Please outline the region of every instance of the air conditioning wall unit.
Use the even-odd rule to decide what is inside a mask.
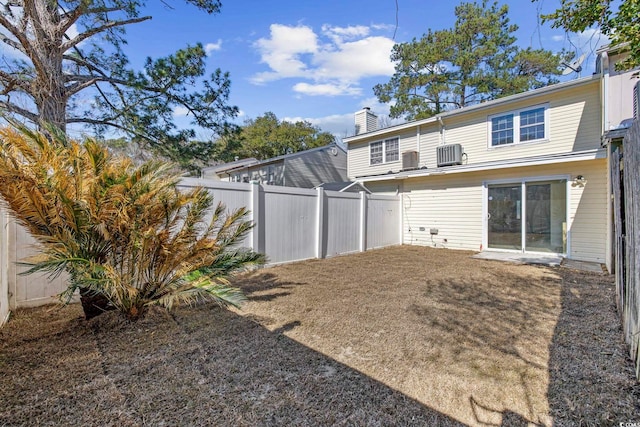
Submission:
[[[417,169],[419,161],[419,153],[416,151],[407,151],[402,153],[402,169],[405,170]]]
[[[463,150],[461,144],[448,144],[450,145],[437,146],[437,167],[445,166],[458,165],[462,164],[462,160]]]

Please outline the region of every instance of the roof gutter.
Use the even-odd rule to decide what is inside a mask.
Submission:
[[[466,165],[434,168],[421,170],[371,176],[364,176],[356,177],[356,180],[361,183],[385,181],[436,176],[465,173],[520,167],[544,165],[602,159],[607,158],[607,150],[600,147],[600,149],[587,150],[576,153],[574,152],[520,159],[497,162],[496,161],[473,165]]]

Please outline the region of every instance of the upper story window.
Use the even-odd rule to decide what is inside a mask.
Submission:
[[[399,159],[399,138],[392,138],[381,141],[377,141],[370,144],[370,165],[380,164],[398,161]]]
[[[539,106],[539,107],[523,109],[503,114],[492,116],[489,118],[490,134],[490,147],[544,140],[548,138],[548,111],[547,106]]]

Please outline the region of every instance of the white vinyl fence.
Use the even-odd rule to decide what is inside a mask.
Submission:
[[[201,186],[207,188],[216,201],[221,201],[231,210],[246,206],[251,212],[250,218],[254,224],[253,230],[242,245],[263,253],[268,257],[268,264],[277,264],[313,258],[322,258],[400,244],[401,240],[401,205],[399,197],[361,193],[343,193],[330,191],[273,186],[263,186],[257,183],[233,183],[185,177],[180,184],[181,188]]]
[[[214,200],[223,202],[230,211],[244,206],[250,210],[250,219],[256,225],[240,245],[266,254],[269,265],[284,263],[313,258],[322,258],[400,244],[401,240],[401,207],[400,198],[396,196],[371,195],[364,193],[350,193],[271,186],[263,186],[256,183],[233,183],[185,177],[178,186],[185,189],[198,186],[205,187],[214,196]],[[6,319],[10,309],[40,305],[53,302],[54,296],[66,289],[65,276],[52,280],[43,275],[19,275],[25,268],[16,263],[37,253],[34,239],[5,212],[0,208],[0,326]]]
[[[35,306],[50,303],[55,301],[54,297],[66,288],[66,277],[62,275],[54,279],[49,278],[46,274],[40,274],[20,275],[28,268],[17,263],[37,254],[36,242],[26,230],[15,222],[13,218],[4,210],[0,207],[0,326],[6,319],[10,309]]]
[[[8,273],[9,256],[8,255],[8,240],[7,236],[8,224],[8,217],[5,211],[0,208],[0,326],[6,321],[9,314],[9,296]]]

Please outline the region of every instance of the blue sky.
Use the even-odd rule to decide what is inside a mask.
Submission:
[[[209,73],[218,67],[230,73],[232,83],[230,103],[241,108],[239,123],[271,111],[280,119],[309,121],[322,129],[343,137],[353,133],[353,113],[366,105],[382,117],[388,113],[388,106],[378,104],[372,90],[374,85],[388,81],[394,70],[389,55],[393,44],[421,37],[430,28],[434,30],[452,27],[455,19],[454,8],[460,2],[405,0],[397,0],[330,0],[322,1],[260,0],[223,0],[222,13],[209,15],[180,0],[149,0],[141,14],[154,16],[152,20],[126,27],[129,44],[124,48],[133,66],[141,67],[147,56],[156,57],[167,55],[189,44],[202,43],[209,53],[208,61]],[[539,24],[537,14],[554,10],[560,0],[543,0],[533,3],[529,0],[505,1],[510,7],[510,19],[520,27],[517,36],[520,45],[557,51],[564,48],[588,54],[607,41],[596,32],[568,37],[563,31]],[[181,110],[175,110],[177,123],[188,124],[188,119]],[[593,71],[593,56],[586,60],[583,76]],[[206,131],[198,135],[206,139]]]

